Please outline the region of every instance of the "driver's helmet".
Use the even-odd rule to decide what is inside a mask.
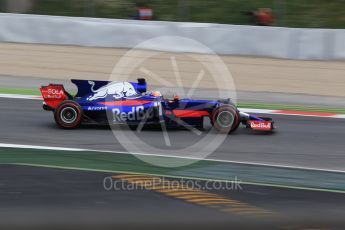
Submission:
[[[162,95],[159,91],[152,91],[150,94],[150,96],[159,97],[163,96]]]

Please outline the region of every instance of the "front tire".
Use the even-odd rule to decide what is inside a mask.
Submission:
[[[55,109],[54,114],[54,118],[57,125],[62,128],[67,129],[72,129],[76,128],[80,125],[82,116],[82,112],[81,108],[77,102],[69,100],[63,102]]]
[[[239,113],[235,107],[231,105],[222,105],[214,110],[211,117],[214,128],[221,133],[223,133],[227,134],[233,132],[239,127],[240,121],[240,117]]]

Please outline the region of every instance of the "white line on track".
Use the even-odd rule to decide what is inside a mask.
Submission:
[[[275,110],[264,109],[260,109],[246,108],[238,108],[243,112],[248,113],[252,113],[267,114],[274,114]]]
[[[345,119],[345,114],[338,114],[333,117],[336,118]]]
[[[14,144],[10,144],[0,143],[0,147],[5,148],[14,148],[29,149],[46,150],[53,150],[70,151],[89,151],[85,149],[74,148],[56,147],[43,146],[31,145],[26,145]]]
[[[58,147],[44,146],[32,145],[12,144],[0,143],[0,148],[17,148],[26,149],[49,150],[64,151],[83,152],[81,151],[90,152],[108,153],[119,154],[125,154],[143,156],[149,156],[180,159],[206,161],[224,163],[238,164],[256,166],[260,166],[280,168],[291,169],[303,170],[314,171],[328,172],[341,173],[345,173],[345,170],[341,170],[321,168],[311,167],[297,166],[277,164],[263,163],[252,162],[238,161],[225,160],[219,159],[206,158],[206,159],[191,157],[178,156],[170,155],[165,155],[145,153],[134,153],[122,151],[101,150],[93,149],[72,148]]]
[[[4,98],[19,99],[37,100],[42,100],[42,97],[40,96],[28,95],[12,94],[0,94],[0,98]]]

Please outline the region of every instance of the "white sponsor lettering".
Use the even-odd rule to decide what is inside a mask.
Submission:
[[[64,94],[64,92],[61,88],[61,90],[57,89],[48,89],[47,93],[48,91],[48,94],[59,95]]]
[[[44,96],[44,98],[49,99],[61,99],[63,95],[51,95],[47,94],[49,95]]]
[[[58,88],[52,88],[44,89],[42,92],[43,98],[46,99],[60,99],[64,97],[64,90],[60,87]]]
[[[103,106],[99,107],[95,106],[90,106],[86,109],[89,111],[102,111],[107,110],[107,107],[101,107]]]
[[[251,128],[256,129],[269,129],[267,130],[271,129],[271,124],[272,123],[268,122],[253,121],[251,122],[250,123]]]
[[[139,106],[135,107],[131,107],[133,108],[128,112],[121,112],[119,108],[114,108],[112,109],[113,115],[113,122],[118,122],[133,121],[137,120],[150,119],[154,118],[155,114],[155,112],[152,108],[145,110],[144,106]]]

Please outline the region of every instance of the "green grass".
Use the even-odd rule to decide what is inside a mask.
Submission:
[[[261,7],[267,7],[272,9],[275,14],[275,26],[297,27],[318,28],[345,28],[345,4],[344,0],[332,0],[328,1],[322,0],[308,0],[304,1],[298,0],[197,0],[111,0],[104,1],[87,0],[32,0],[35,4],[27,13],[50,15],[77,16],[83,16],[126,19],[134,17],[136,3],[150,7],[154,10],[156,19],[167,21],[185,21],[251,25],[255,23],[247,13]],[[0,0],[2,11],[7,12],[4,4],[5,0]]]
[[[14,163],[31,164],[52,165],[66,167],[72,167],[87,168],[106,171],[117,171],[154,174],[167,174],[175,169],[153,166],[138,159],[132,155],[126,154],[101,153],[93,152],[76,152],[62,151],[46,150],[24,149],[14,149],[0,148],[0,163]],[[209,162],[201,162],[195,165],[191,165],[187,168],[208,166]],[[144,157],[148,160],[150,160],[157,162],[165,160],[164,158],[156,157]],[[184,160],[182,159],[178,162],[191,162],[191,160]],[[180,167],[179,170],[184,170],[188,167]]]
[[[173,168],[168,168],[152,165],[140,160],[133,155],[128,154],[106,153],[87,151],[74,152],[65,151],[25,149],[5,148],[0,148],[0,164],[12,164],[27,165],[43,167],[48,167],[112,173],[134,173],[156,175],[179,178],[193,178],[202,180],[223,181],[233,181],[235,178],[245,184],[251,184],[291,188],[304,189],[321,191],[344,192],[345,188],[344,184],[345,174],[308,170],[294,169],[229,163],[223,162],[215,162],[204,160],[195,162],[187,159],[172,158],[149,156],[141,156],[141,159],[145,158],[145,161],[163,162],[172,161],[186,164],[191,163],[186,166]]]
[[[28,89],[12,88],[0,88],[0,93],[3,94],[13,94],[28,95],[32,95],[36,96],[41,95],[39,90],[33,89]]]

